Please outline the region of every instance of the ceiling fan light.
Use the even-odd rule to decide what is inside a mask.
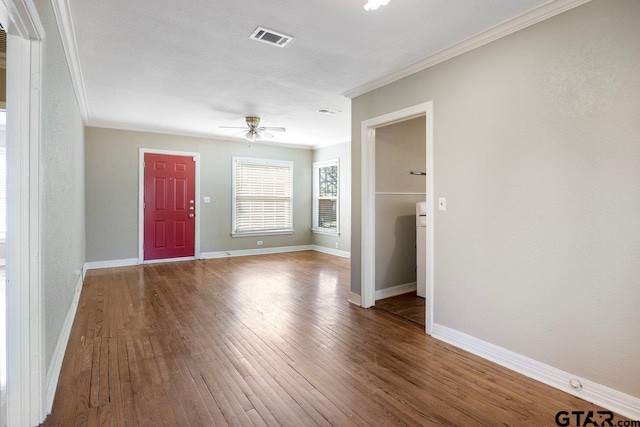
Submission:
[[[365,3],[364,8],[366,11],[377,10],[380,6],[384,6],[387,5],[390,1],[391,0],[368,0],[366,4]]]

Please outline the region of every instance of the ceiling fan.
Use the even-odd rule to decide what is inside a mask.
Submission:
[[[273,135],[269,132],[286,132],[286,129],[283,127],[269,127],[259,126],[260,121],[260,117],[246,117],[246,127],[220,126],[220,128],[235,129],[242,129],[244,130],[238,134],[244,134],[243,137],[249,141],[254,142],[264,138],[273,138]]]

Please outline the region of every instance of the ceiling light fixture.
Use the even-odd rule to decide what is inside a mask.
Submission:
[[[366,4],[365,3],[364,8],[366,11],[377,10],[380,6],[384,6],[387,5],[390,1],[391,0],[368,0]]]
[[[255,142],[262,139],[262,138],[259,134],[255,129],[251,129],[247,131],[244,136],[247,141],[251,142]]]

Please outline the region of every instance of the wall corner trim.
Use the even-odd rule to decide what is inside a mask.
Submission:
[[[64,321],[49,368],[48,369],[46,379],[46,414],[51,413],[53,402],[59,379],[65,353],[69,340],[73,324],[79,303],[79,301],[83,286],[83,277],[79,277],[76,287],[74,296]]]
[[[85,85],[80,63],[76,38],[70,7],[68,0],[53,0],[52,3],[54,13],[58,26],[73,85],[82,119],[86,126],[89,122],[89,111]]]
[[[414,63],[374,80],[365,83],[343,93],[345,97],[352,99],[416,73],[479,47],[555,16],[586,3],[592,0],[552,0],[537,7],[487,29],[481,32],[430,55]]]
[[[580,377],[518,354],[511,351],[439,324],[433,324],[432,331],[432,337],[438,339],[538,381],[587,401],[601,406],[634,420],[640,419],[640,398],[635,397]],[[575,391],[569,384],[570,379],[577,379],[584,385],[581,391]]]

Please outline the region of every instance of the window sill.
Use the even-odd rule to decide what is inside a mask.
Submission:
[[[237,233],[232,231],[231,235],[233,238],[244,237],[262,236],[273,235],[290,235],[294,234],[294,230],[279,230],[275,231],[267,231],[245,232]]]
[[[335,231],[324,229],[312,229],[312,233],[317,234],[327,235],[332,236],[338,236],[341,234],[337,231]]]

